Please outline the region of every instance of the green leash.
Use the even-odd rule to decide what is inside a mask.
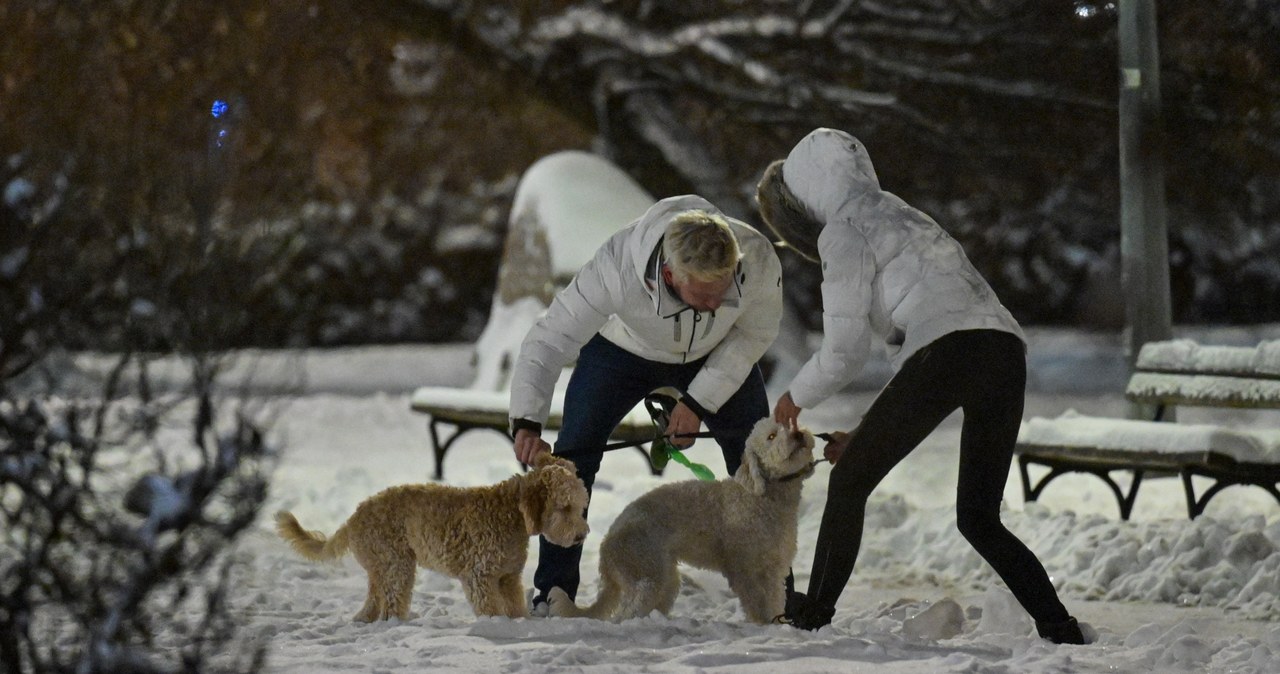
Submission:
[[[699,479],[705,481],[715,481],[716,478],[712,470],[703,464],[694,462],[687,458],[682,451],[672,445],[664,439],[653,443],[650,450],[650,462],[655,470],[660,471],[666,466],[669,460],[673,460],[677,463],[686,467]]]
[[[661,435],[651,443],[649,454],[651,464],[656,472],[661,472],[671,458],[686,467],[701,481],[715,481],[716,477],[711,469],[702,464],[694,462],[687,458],[680,449],[671,444],[667,437]],[[675,406],[677,401],[670,396],[654,392],[645,398],[644,403],[659,434],[667,427],[671,411]],[[711,434],[693,433],[690,437],[703,437]]]
[[[660,434],[669,424],[669,415],[677,402],[672,396],[654,392],[645,398],[644,403],[655,425],[655,436],[653,440],[625,441],[609,443],[594,451],[605,452],[628,447],[638,447],[646,442],[650,442],[649,461],[655,472],[661,472],[668,462],[673,459],[690,470],[698,479],[705,481],[716,481],[715,473],[705,465],[691,461],[681,450],[670,443],[668,436]],[[677,437],[699,438],[712,437],[711,432],[681,434]],[[564,452],[555,456],[567,457],[576,454],[591,453],[584,448],[575,452]]]

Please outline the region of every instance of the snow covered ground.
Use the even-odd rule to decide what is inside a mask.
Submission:
[[[309,528],[332,532],[364,498],[389,485],[429,479],[431,468],[425,418],[408,410],[408,392],[415,385],[466,385],[469,345],[308,352],[283,360],[271,354],[247,354],[260,389],[291,388],[295,393],[264,400],[276,417],[275,433],[284,448],[264,517],[238,549],[247,559],[232,600],[248,626],[270,640],[270,672],[531,672],[773,672],[782,667],[791,672],[1280,672],[1280,504],[1259,488],[1232,487],[1215,498],[1202,518],[1188,522],[1180,483],[1176,479],[1150,480],[1140,489],[1133,520],[1121,522],[1112,493],[1093,476],[1065,476],[1052,483],[1039,503],[1024,504],[1015,468],[1006,487],[1006,524],[1038,553],[1073,613],[1098,631],[1096,644],[1057,647],[1034,636],[1031,621],[955,530],[953,509],[959,418],[954,415],[888,478],[872,500],[863,550],[832,625],[817,632],[748,624],[724,581],[717,574],[685,568],[683,588],[672,613],[612,624],[582,619],[476,619],[455,580],[421,571],[413,601],[414,619],[366,625],[352,622],[365,593],[364,573],[350,557],[335,565],[305,562],[274,536],[270,512],[289,508]],[[1064,412],[1123,415],[1123,359],[1119,336],[1032,329],[1027,416]],[[651,477],[637,452],[624,450],[607,455],[596,486],[583,562],[582,600],[594,597],[598,544],[613,518],[633,499],[663,482],[692,478],[686,469],[672,463],[663,477]],[[446,482],[461,485],[489,484],[518,470],[508,442],[496,433],[477,431],[457,442],[444,465]],[[805,486],[795,573],[805,587],[830,467],[823,464]],[[801,416],[814,431],[850,429],[875,392],[859,388]],[[1280,428],[1280,413],[1183,410],[1182,420]],[[1280,326],[1179,332],[1208,342],[1243,344],[1280,337]],[[700,440],[689,456],[723,472],[715,445]],[[531,585],[538,547],[532,544],[524,582]]]

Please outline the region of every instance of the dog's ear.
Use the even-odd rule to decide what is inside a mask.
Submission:
[[[753,447],[749,443],[743,455],[743,460],[741,465],[733,478],[750,492],[757,496],[762,496],[765,491],[766,482],[759,458]]]
[[[533,474],[529,474],[521,481],[518,506],[523,518],[527,535],[531,536],[541,533],[543,513],[545,506],[547,487],[542,479]]]
[[[571,462],[566,459],[556,456],[549,452],[544,451],[536,455],[533,466],[537,469],[549,466],[560,466],[576,473],[576,466]]]

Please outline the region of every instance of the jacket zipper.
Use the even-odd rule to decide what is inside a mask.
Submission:
[[[697,325],[701,320],[701,313],[695,310],[693,312],[693,320],[694,324],[690,332],[690,339],[682,360],[682,362],[687,362],[687,357],[692,350],[694,341],[696,338]]]

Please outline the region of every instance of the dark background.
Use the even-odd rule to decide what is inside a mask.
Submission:
[[[94,349],[326,345],[474,340],[487,315],[507,213],[519,173],[540,156],[563,148],[593,149],[618,162],[657,197],[697,191],[739,217],[758,223],[750,195],[764,166],[815,126],[834,126],[858,135],[871,151],[884,187],[931,214],[961,242],[1019,321],[1114,329],[1123,322],[1119,281],[1116,8],[1110,3],[1046,0],[753,2],[345,0],[106,1],[91,3],[0,0],[0,320],[0,367],[13,371],[47,345]],[[1158,3],[1174,320],[1183,323],[1254,323],[1280,320],[1280,15],[1276,2],[1165,0]],[[820,327],[814,270],[787,258],[788,298],[811,327]],[[219,314],[218,330],[192,335],[184,316]],[[229,105],[222,118],[210,114],[219,99]]]

